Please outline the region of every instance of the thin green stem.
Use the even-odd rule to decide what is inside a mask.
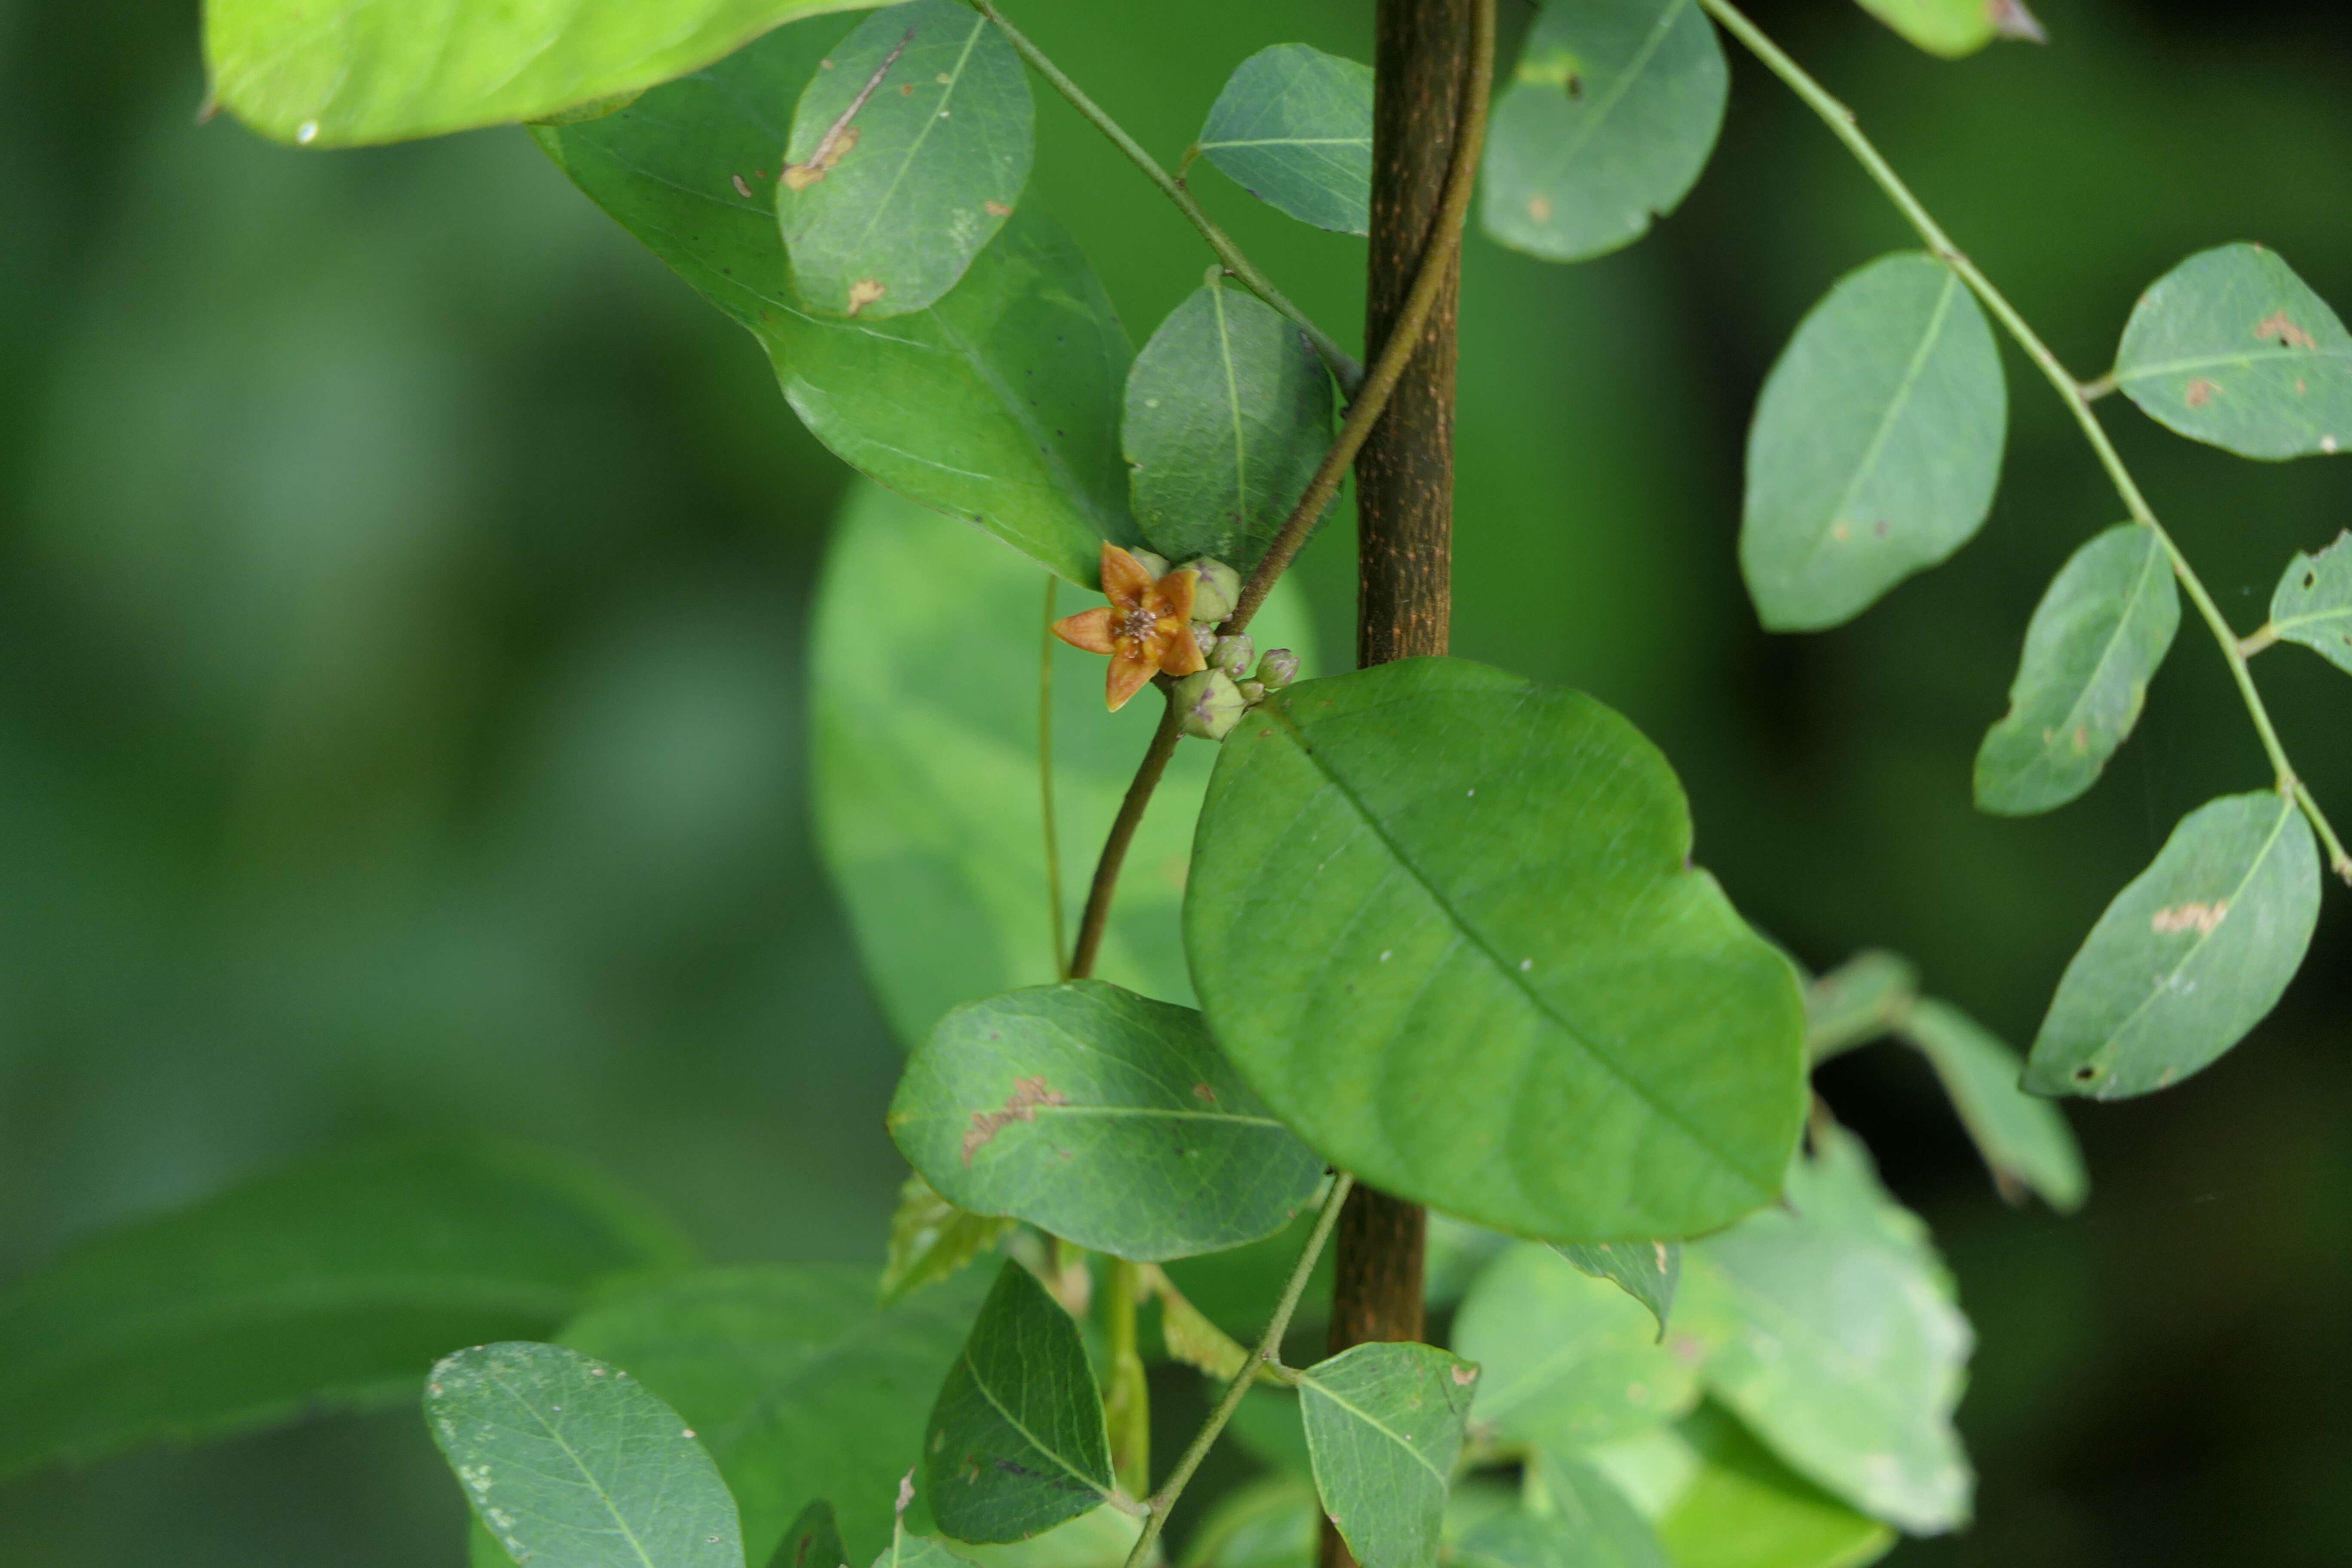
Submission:
[[[1114,1472],[1118,1484],[1132,1497],[1142,1498],[1150,1490],[1150,1407],[1145,1369],[1138,1349],[1137,1310],[1141,1290],[1141,1267],[1130,1260],[1111,1258],[1102,1312],[1109,1370],[1104,1405]]]
[[[1363,367],[1276,286],[1203,210],[1179,176],[1172,175],[1028,38],[1006,19],[992,0],[970,0],[976,9],[994,24],[1026,62],[1123,153],[1171,201],[1201,235],[1226,269],[1274,310],[1294,321],[1331,371],[1346,395],[1354,396],[1364,377]]]
[[[2151,531],[2165,551],[2177,578],[2206,624],[2224,657],[2273,772],[2276,790],[2297,803],[2326,847],[2334,871],[2352,884],[2352,858],[2294,767],[2248,668],[2246,651],[2189,561],[2162,524],[2124,464],[2091,404],[2113,384],[2078,383],[2013,306],[1948,236],[1857,125],[1855,116],[1727,0],[1698,0],[1702,6],[1804,101],[1848,149],[1935,254],[1951,266],[2059,393],[2134,521]]]
[[[2266,624],[2240,640],[2239,647],[2242,657],[2249,659],[2277,643],[2280,637],[2279,629],[2273,622]]]
[[[1158,680],[1165,704],[1159,725],[1118,812],[1097,862],[1080,924],[1076,946],[1066,974],[1070,978],[1090,977],[1098,955],[1124,860],[1152,795],[1181,736],[1181,718],[1170,682]]]
[[[1052,734],[1053,668],[1056,639],[1053,633],[1057,580],[1050,572],[1045,577],[1040,657],[1038,743],[1040,794],[1045,873],[1053,959],[1056,975],[1067,980],[1066,929],[1055,794]]]
[[[1165,1484],[1149,1500],[1146,1524],[1126,1563],[1126,1568],[1139,1568],[1147,1561],[1167,1519],[1197,1469],[1252,1386],[1260,1366],[1278,1366],[1280,1346],[1315,1266],[1327,1244],[1355,1179],[1343,1172],[1336,1176],[1307,1241],[1297,1261],[1274,1313],[1245,1365],[1231,1379],[1219,1403],[1182,1455]]]

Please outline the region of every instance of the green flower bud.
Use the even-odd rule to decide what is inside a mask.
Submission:
[[[1205,623],[1195,622],[1191,625],[1191,634],[1204,661],[1213,662],[1212,656],[1219,640],[1213,626]]]
[[[1185,678],[1176,684],[1174,694],[1184,734],[1219,742],[1233,729],[1248,707],[1234,680],[1221,670],[1208,669]]]
[[[1198,574],[1192,619],[1213,624],[1224,620],[1237,605],[1242,585],[1239,574],[1234,568],[1210,558],[1202,558],[1187,563],[1186,567]]]
[[[1255,657],[1254,643],[1245,634],[1218,637],[1207,657],[1210,664],[1238,682],[1246,674]]]
[[[1253,707],[1263,701],[1268,691],[1262,682],[1253,679],[1237,681],[1237,689],[1246,703]]]
[[[1166,576],[1171,569],[1168,560],[1162,555],[1139,547],[1129,549],[1129,552],[1155,580]]]
[[[1286,648],[1269,649],[1259,662],[1255,678],[1268,691],[1278,690],[1293,683],[1297,679],[1300,664],[1297,655]]]

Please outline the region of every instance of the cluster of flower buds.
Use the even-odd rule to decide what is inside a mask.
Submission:
[[[1214,638],[1205,653],[1208,668],[1178,681],[1173,694],[1186,735],[1215,741],[1228,734],[1247,710],[1297,679],[1300,663],[1291,649],[1271,649],[1259,658],[1246,634]]]

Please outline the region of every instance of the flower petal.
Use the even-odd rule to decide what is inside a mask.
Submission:
[[[1160,668],[1171,676],[1181,677],[1195,673],[1206,668],[1205,658],[1188,622],[1175,622],[1178,629],[1160,654]]]
[[[1123,652],[1111,658],[1107,680],[1107,705],[1110,711],[1117,711],[1150,681],[1156,669],[1150,658],[1132,657]]]
[[[1160,616],[1171,617],[1180,622],[1189,622],[1192,618],[1199,578],[1197,572],[1188,568],[1171,573],[1159,580],[1153,586],[1154,610]]]
[[[1091,653],[1108,655],[1116,651],[1111,631],[1113,611],[1108,606],[1099,606],[1064,617],[1053,624],[1052,630],[1055,636],[1071,646]]]
[[[1113,605],[1124,608],[1131,608],[1139,604],[1154,584],[1150,573],[1126,550],[1105,540],[1101,547],[1100,572],[1103,591]]]

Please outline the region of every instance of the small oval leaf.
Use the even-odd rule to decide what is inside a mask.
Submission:
[[[871,16],[829,53],[799,99],[774,199],[798,296],[821,315],[880,318],[926,310],[953,288],[1015,209],[1028,179],[1034,148],[1033,105],[1022,62],[1002,33],[983,16],[953,0],[913,0]]]
[[[1767,378],[1749,435],[1740,546],[1742,572],[1765,626],[1777,630],[1816,630],[1851,620],[1902,579],[1948,558],[1981,527],[1997,485],[2005,435],[2006,392],[1995,343],[1981,311],[1957,273],[1930,255],[1898,252],[1847,274],[1805,319]]]
[[[950,1011],[910,1060],[889,1110],[888,1129],[908,1159],[948,1198],[976,1213],[1013,1216],[1087,1248],[1138,1261],[1160,1261],[1236,1247],[1282,1231],[1314,1194],[1324,1163],[1272,1117],[1214,1048],[1199,1012],[1148,999],[1093,979],[1009,993]]]
[[[1647,1308],[1655,1321],[1661,1342],[1664,1336],[1682,1267],[1681,1242],[1648,1242],[1583,1244],[1556,1244],[1555,1249],[1578,1269],[1591,1277],[1610,1280]]]
[[[1445,1501],[1479,1370],[1431,1345],[1368,1342],[1319,1363],[1300,1373],[1300,1406],[1316,1486],[1326,1511],[1363,1568],[1434,1568]]]
[[[2270,459],[2338,453],[2352,444],[2352,339],[2336,315],[2275,252],[2242,242],[2199,252],[2165,275],[2141,296],[2124,331],[2114,372],[2116,383],[2144,412],[2181,434],[2250,458]]]
[[[2264,792],[2215,799],[2181,820],[2153,863],[2116,898],[2068,966],[2031,1052],[2024,1082],[2033,1093],[2121,1098],[2163,1089],[2210,1064],[2269,1014],[2301,964],[2315,922],[2321,890],[2314,836],[2293,801]]]
[[[941,1532],[955,1540],[984,1543],[1020,1541],[1092,1510],[1109,1499],[1113,1483],[1102,1401],[1075,1322],[1024,1267],[1007,1260],[934,1405],[922,1447],[923,1489]]]
[[[2314,554],[2299,554],[2277,584],[2271,607],[2271,629],[2279,639],[2309,647],[2348,673],[2352,673],[2352,531],[2347,531],[2331,545]]]
[[[2088,1180],[2076,1142],[2062,1111],[2047,1100],[2025,1094],[2019,1087],[2024,1063],[2015,1052],[1956,1007],[1928,997],[1914,1004],[1902,1023],[1900,1035],[1929,1060],[1954,1108],[2004,1196],[2015,1200],[2024,1189],[2039,1194],[2053,1209],[2069,1213],[2080,1207],[2088,1193]]]
[[[430,1373],[424,1402],[429,1426],[478,1516],[518,1563],[541,1560],[575,1568],[742,1568],[745,1557],[735,1503],[710,1457],[675,1410],[620,1369],[568,1348],[510,1341],[462,1351],[444,1359]]]
[[[1163,321],[1129,372],[1122,433],[1134,514],[1147,542],[1175,563],[1209,556],[1246,574],[1254,567],[1307,489],[1329,441],[1333,405],[1330,378],[1296,325],[1246,291],[1212,284],[1196,291]]]
[[[2179,622],[2179,603],[2169,558],[2154,529],[2123,523],[2106,531],[2079,549],[2053,581],[2030,622],[2019,670],[2010,691],[2011,711],[1987,733],[1975,761],[1974,793],[1979,809],[2004,815],[2024,815],[2053,809],[2088,791],[2137,721],[2149,680],[2169,649]]]
[[[1328,230],[1361,235],[1369,233],[1373,74],[1372,68],[1300,44],[1283,44],[1262,50],[1238,66],[1211,110],[1196,144],[1202,154],[1254,195],[1299,220]]]
[[[1727,99],[1728,69],[1714,29],[1694,0],[1550,0],[1529,32],[1512,83],[1496,102],[1485,160],[1484,225],[1496,241],[1549,259],[1575,262],[1622,248],[1647,232],[1655,217],[1672,211],[1695,184],[1715,146]]]

